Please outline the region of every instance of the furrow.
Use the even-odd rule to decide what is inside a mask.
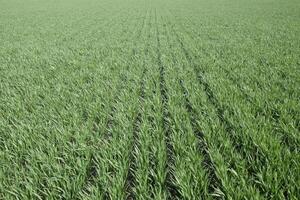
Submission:
[[[236,151],[240,153],[245,159],[249,166],[248,171],[253,177],[257,173],[254,166],[254,165],[258,164],[263,166],[267,164],[268,160],[265,155],[262,151],[257,145],[253,143],[253,141],[249,135],[246,135],[247,139],[247,142],[249,142],[250,147],[245,146],[245,142],[243,138],[241,138],[233,124],[225,118],[225,111],[232,112],[230,108],[222,106],[217,99],[214,94],[210,86],[204,77],[205,73],[202,69],[198,67],[196,63],[193,62],[192,58],[189,53],[184,46],[183,42],[180,39],[176,31],[172,28],[174,33],[188,62],[192,66],[200,85],[202,85],[205,93],[210,103],[215,107],[217,114],[218,118],[223,125],[225,129],[227,134],[230,138]],[[257,161],[257,163],[252,163],[246,158],[250,155],[253,160]],[[258,187],[262,192],[265,189],[260,186]]]
[[[199,115],[193,107],[188,97],[188,91],[184,85],[184,81],[183,80],[179,80],[179,84],[180,84],[185,101],[185,105],[187,112],[188,110],[191,126],[192,124],[193,131],[196,137],[198,138],[199,142],[199,150],[203,156],[204,159],[202,163],[203,167],[208,170],[207,171],[210,179],[211,180],[209,185],[208,188],[209,193],[213,194],[214,193],[216,189],[221,189],[219,190],[224,191],[222,188],[222,183],[216,173],[216,168],[214,163],[210,155],[208,146],[205,137],[204,133],[201,131],[197,122],[197,119]]]
[[[193,107],[188,97],[188,91],[184,85],[184,81],[183,80],[179,80],[180,87],[184,97],[185,103],[185,107],[188,113],[189,113],[189,117],[192,128],[195,135],[198,139],[199,141],[199,145],[198,147],[200,152],[204,159],[202,163],[203,167],[206,169],[208,174],[211,181],[208,187],[208,191],[210,194],[214,193],[217,188],[223,191],[222,187],[222,183],[216,173],[216,168],[210,155],[207,143],[205,137],[204,133],[201,131],[199,126],[197,122],[197,119],[199,115],[195,109]],[[176,65],[176,61],[175,63],[176,58],[172,50],[171,52],[172,60],[174,65]],[[169,34],[166,34],[168,43],[169,43],[169,49],[172,49],[172,46],[170,46],[170,41]]]
[[[280,122],[280,117],[281,119],[280,113],[277,109],[273,109],[268,107],[262,107],[256,103],[256,99],[252,96],[247,93],[241,84],[241,80],[233,76],[232,72],[221,65],[220,68],[226,73],[228,80],[230,80],[237,88],[241,93],[243,97],[248,103],[252,105],[253,108],[256,108],[255,115],[255,117],[261,115],[265,117],[270,121],[274,122],[274,126],[275,134],[277,131],[277,135],[280,131],[279,141],[280,139],[282,144],[287,148],[288,148],[290,152],[297,153],[299,150],[300,140],[296,137],[292,136],[290,132],[285,131],[282,127],[278,126]],[[260,86],[261,83],[256,80],[253,80],[259,89],[263,90],[261,84]],[[195,40],[189,31],[185,31],[189,37]],[[295,127],[295,133],[296,131],[297,127],[296,129]],[[194,22],[193,25],[195,25]]]
[[[138,113],[134,121],[133,128],[133,134],[131,148],[132,146],[131,152],[129,156],[129,167],[127,177],[126,176],[127,195],[126,199],[136,199],[133,189],[135,185],[135,179],[136,165],[136,161],[135,148],[138,148],[138,144],[139,136],[140,126],[142,122],[142,113],[141,111],[143,107],[145,95],[145,78],[147,69],[145,67],[141,77],[140,83],[139,100],[139,104],[140,104]]]
[[[161,53],[161,45],[159,36],[159,32],[157,20],[157,14],[155,10],[156,35],[157,37],[157,60],[159,67],[159,77],[160,81],[159,83],[160,87],[161,101],[162,105],[163,123],[163,129],[165,136],[165,142],[167,149],[167,176],[165,181],[166,187],[169,193],[168,195],[168,199],[180,199],[180,193],[178,187],[174,184],[175,176],[174,178],[174,173],[172,168],[174,167],[174,151],[173,146],[171,141],[170,130],[170,114],[168,110],[168,91],[166,87],[165,74],[165,68],[162,62]]]
[[[107,143],[111,138],[112,136],[112,130],[114,123],[114,117],[116,113],[116,108],[115,104],[119,101],[119,97],[120,91],[122,91],[125,87],[127,79],[128,78],[121,73],[118,76],[119,83],[116,87],[115,92],[112,103],[110,104],[111,106],[109,109],[110,111],[107,117],[106,124],[105,128],[106,132],[103,136],[102,140],[106,140]],[[96,178],[98,175],[97,170],[99,162],[98,162],[93,154],[91,154],[89,161],[87,165],[86,173],[86,177],[84,182],[83,191],[84,193],[88,193],[86,186],[95,184]],[[144,17],[141,28],[140,29],[137,33],[137,36],[138,40],[141,36],[141,33],[143,28],[145,17]],[[129,60],[132,60],[136,53],[134,48],[131,53],[131,59]],[[92,130],[96,131],[96,124],[95,123]],[[107,197],[107,193],[105,191],[103,195]],[[99,120],[96,116],[96,121]],[[114,88],[109,88],[112,89]]]
[[[136,199],[134,192],[135,180],[136,165],[136,161],[135,148],[138,148],[139,133],[140,129],[142,115],[141,111],[143,107],[145,95],[145,79],[147,70],[145,66],[145,61],[144,61],[143,65],[144,71],[143,69],[142,75],[140,81],[139,102],[138,114],[137,115],[133,123],[133,132],[132,141],[131,148],[132,146],[131,152],[129,156],[129,166],[127,175],[126,180],[125,189],[127,194],[126,199]],[[146,13],[142,23],[142,27],[139,31],[138,36],[139,34],[139,39],[142,34],[142,30],[144,29],[145,22],[147,15],[147,13]],[[133,53],[135,56],[136,52],[136,48],[134,48]],[[138,40],[136,40],[134,46],[136,46]]]

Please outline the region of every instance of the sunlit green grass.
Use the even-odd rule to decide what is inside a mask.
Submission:
[[[254,0],[250,1],[224,0],[174,0],[151,1],[121,0],[66,0],[56,1],[16,0],[8,1],[0,0],[0,199],[300,199],[300,157],[299,153],[300,139],[300,78],[300,4],[295,0]]]

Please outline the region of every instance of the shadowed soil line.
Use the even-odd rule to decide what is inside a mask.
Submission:
[[[142,113],[146,96],[145,85],[146,75],[148,71],[146,67],[146,60],[150,55],[149,48],[150,44],[149,42],[151,39],[151,34],[150,30],[152,26],[151,17],[151,8],[148,12],[149,16],[147,36],[146,43],[144,50],[145,59],[143,63],[143,71],[140,82],[140,87],[139,98],[140,108],[136,117],[133,124],[133,138],[131,147],[132,147],[131,153],[129,156],[129,167],[124,188],[127,196],[124,198],[128,200],[133,200],[138,198],[134,192],[134,187],[138,184],[136,179],[137,163],[136,151],[133,149],[139,149],[141,144],[139,142],[139,135],[140,127],[142,123]],[[156,182],[152,172],[148,170],[148,177],[147,182],[150,186],[150,188],[155,188]],[[150,157],[149,161],[150,163],[150,169],[155,169],[155,166],[157,166],[156,157]],[[151,123],[155,121],[155,119],[148,119],[150,122],[152,127],[156,126]],[[154,193],[151,193],[151,198],[154,198]],[[152,53],[151,55],[152,59],[153,57]]]
[[[280,129],[276,132],[282,132],[282,134],[277,136],[280,137],[281,143],[282,144],[287,148],[288,148],[290,152],[298,152],[298,148],[300,143],[299,139],[296,138],[290,135],[290,133],[286,131],[279,126],[276,126],[281,123],[280,118],[280,113],[277,109],[266,107],[262,107],[258,105],[255,103],[255,99],[251,96],[243,89],[239,79],[238,78],[234,78],[231,74],[231,72],[223,67],[221,67],[225,72],[226,73],[228,78],[239,90],[246,101],[254,107],[252,108],[258,107],[255,111],[255,117],[258,117],[260,114],[271,121],[273,121],[276,125],[275,124],[276,129]],[[259,83],[260,82],[256,83],[259,84]],[[266,114],[269,113],[271,114]]]
[[[193,62],[191,57],[188,52],[185,48],[176,31],[172,27],[174,34],[176,37],[186,58],[189,63],[193,68],[198,80],[200,85],[204,86],[204,91],[210,103],[214,106],[217,113],[217,116],[219,120],[223,125],[227,134],[231,140],[233,146],[235,150],[240,153],[248,165],[247,171],[252,177],[256,177],[257,170],[256,172],[255,166],[266,166],[269,162],[267,158],[260,148],[255,144],[253,142],[252,138],[248,135],[246,135],[247,139],[246,140],[248,143],[249,147],[244,145],[245,141],[237,131],[233,124],[226,119],[225,115],[225,111],[228,111],[232,113],[232,111],[230,108],[222,106],[217,99],[214,94],[210,86],[206,81],[204,77],[205,72],[201,69]],[[255,184],[261,192],[265,192],[266,188],[259,184]],[[246,158],[250,155],[255,162],[251,162]],[[241,126],[239,129],[242,130]]]
[[[242,94],[243,98],[254,107],[258,107],[255,113],[255,117],[257,117],[261,115],[268,119],[276,124],[280,124],[280,113],[278,110],[271,108],[267,108],[259,106],[255,103],[255,99],[246,92],[245,91],[242,87],[239,79],[235,78],[231,75],[231,72],[223,67],[221,67],[225,72],[228,76],[227,76],[230,81],[237,87]],[[280,137],[281,143],[282,144],[287,148],[288,148],[290,152],[298,152],[298,149],[300,142],[298,139],[290,135],[290,133],[286,131],[279,126],[275,125],[278,130],[279,128],[279,132],[282,132],[282,134],[277,136]],[[268,111],[272,114],[266,114],[265,110],[266,111]]]
[[[126,198],[128,200],[136,199],[134,193],[133,189],[135,185],[136,181],[135,182],[136,163],[136,159],[134,149],[138,146],[137,144],[138,138],[139,140],[138,134],[140,130],[141,120],[142,115],[141,110],[143,106],[144,102],[145,94],[145,74],[146,76],[145,60],[143,65],[144,69],[140,81],[139,102],[139,106],[138,113],[133,123],[133,135],[132,140],[131,149],[129,157],[129,166],[125,184]],[[139,32],[140,36],[144,27],[145,21],[147,14],[146,14],[144,19],[143,20],[142,27]],[[136,55],[136,50],[134,47],[133,54]],[[136,46],[137,40],[136,41],[134,46]]]
[[[134,148],[135,145],[137,141],[137,134],[139,127],[135,127],[137,126],[136,122],[134,122],[133,127],[133,147],[131,152],[129,156],[130,164],[128,173],[126,178],[125,187],[128,185],[128,186],[132,186],[134,182],[134,174],[132,174],[132,170],[129,169],[136,167],[135,166],[136,165],[131,162],[133,162],[135,163],[134,155],[132,155]],[[142,34],[142,31],[144,27],[146,17],[146,13],[143,18],[143,21],[140,27],[141,27],[137,32],[138,34],[133,46],[136,47],[137,43],[140,39]],[[134,59],[134,58],[137,53],[136,48],[133,48],[129,62],[130,64]],[[107,190],[104,194],[104,199],[110,199],[110,196]],[[127,189],[129,190],[129,197],[131,193],[132,194],[133,194],[132,187],[128,187]],[[123,83],[125,84],[121,84],[121,87],[124,88],[127,84]],[[129,64],[126,69],[127,70],[129,70]],[[141,118],[141,116],[139,117],[140,113],[136,116],[138,117]],[[127,77],[125,76],[124,78],[126,79]],[[130,190],[128,189],[131,188]],[[131,166],[132,164],[133,166]]]
[[[153,171],[156,171],[156,167],[158,166],[158,159],[155,155],[151,147],[148,147],[150,151],[149,158],[149,162],[148,177],[147,184],[153,189],[156,187],[156,181],[155,174],[151,172]],[[152,20],[153,18],[153,9],[150,10],[150,15],[149,26],[150,28],[148,34],[147,45],[148,45],[146,49],[145,50],[145,55],[151,57],[151,60],[155,60],[157,59],[156,56],[154,56],[153,52],[149,50],[150,45],[149,41],[151,41],[151,35],[152,37],[151,30],[154,26],[154,24]],[[149,115],[147,115],[147,120],[150,124],[150,126],[153,130],[155,126],[156,128],[156,124],[154,123],[156,120],[153,116]],[[154,104],[150,104],[152,105],[150,106],[151,110],[150,112],[154,113],[156,112]],[[151,192],[150,190],[150,198],[153,199],[155,198],[153,190]],[[158,95],[157,94],[155,90],[156,89],[152,89],[151,94],[150,96],[154,94],[154,95]]]
[[[114,117],[116,112],[116,108],[115,104],[118,102],[120,91],[122,91],[125,86],[127,81],[127,77],[122,74],[122,72],[120,72],[119,77],[120,82],[117,86],[115,94],[113,98],[113,102],[110,105],[110,111],[108,115],[106,125],[104,130],[106,130],[106,134],[104,134],[103,139],[108,140],[110,139],[112,135],[111,130],[113,126],[114,122]],[[96,160],[94,155],[92,154],[90,157],[88,165],[87,163],[86,171],[86,175],[85,180],[83,186],[83,190],[85,193],[89,193],[87,190],[86,186],[89,185],[94,185],[96,181],[96,177],[98,176],[97,169],[97,165],[99,164]],[[140,30],[138,32],[138,40],[141,36],[143,25]],[[136,54],[135,49],[133,49],[132,52],[131,60],[133,60],[134,55]],[[96,124],[94,124],[93,131],[95,131],[98,129]],[[109,196],[107,192],[103,191],[104,196],[107,197]],[[95,123],[99,123],[100,119],[96,117]],[[144,24],[145,17],[144,16],[143,23]]]
[[[145,93],[145,82],[146,68],[144,68],[143,74],[142,74],[140,82],[139,102],[140,103],[139,110],[137,116],[134,121],[133,126],[133,134],[132,143],[131,147],[132,147],[129,157],[129,166],[128,173],[126,178],[126,182],[125,189],[126,190],[128,195],[127,195],[126,199],[129,200],[136,199],[133,189],[135,185],[136,160],[136,157],[134,149],[138,146],[137,142],[139,138],[138,134],[140,130],[140,126],[142,122],[142,115],[141,111],[144,103]]]
[[[185,103],[185,107],[189,115],[190,122],[194,133],[197,138],[198,138],[199,142],[198,148],[204,159],[202,163],[202,166],[206,169],[208,173],[208,177],[210,178],[210,182],[208,186],[208,191],[210,194],[214,193],[217,188],[221,190],[223,193],[224,189],[222,187],[222,183],[220,179],[218,177],[216,173],[216,168],[212,160],[208,150],[208,146],[205,140],[204,133],[200,131],[197,122],[197,117],[198,115],[196,111],[192,106],[191,102],[188,98],[188,92],[184,85],[184,84],[183,80],[180,80],[179,83],[181,87],[182,92],[184,96]],[[172,50],[173,47],[170,45],[170,41],[169,34],[165,32],[169,46],[169,49],[171,49],[172,60],[174,65],[176,64],[176,58]],[[166,24],[164,25],[165,29],[166,29]]]
[[[169,125],[170,114],[168,110],[168,91],[166,87],[165,76],[165,68],[163,64],[162,65],[161,53],[160,48],[161,50],[161,45],[159,37],[159,33],[157,21],[157,15],[155,11],[156,34],[157,38],[157,60],[159,67],[160,90],[161,96],[162,109],[163,117],[163,129],[165,136],[165,141],[167,149],[167,176],[165,181],[166,189],[167,189],[169,193],[168,195],[168,199],[181,199],[181,197],[178,186],[177,187],[174,183],[175,181],[175,177],[172,168],[174,165],[174,149],[171,141],[170,130],[170,123]]]
[[[197,117],[198,115],[195,109],[193,108],[191,103],[188,97],[188,92],[184,85],[183,80],[180,80],[179,83],[181,87],[182,91],[185,101],[185,107],[189,114],[189,117],[192,128],[195,135],[198,138],[199,142],[199,147],[198,145],[199,150],[203,156],[203,160],[202,164],[205,169],[207,169],[210,181],[208,187],[208,191],[211,195],[212,194],[217,190],[215,189],[219,189],[223,192],[225,191],[222,187],[222,183],[220,179],[218,177],[216,173],[216,169],[215,165],[212,160],[210,155],[207,143],[205,139],[204,134],[199,128],[197,121]],[[215,197],[213,198],[217,198],[219,197]],[[222,199],[222,197],[219,198]]]
[[[76,199],[80,199],[80,197],[78,196],[80,192],[86,193],[90,193],[89,192],[87,188],[88,185],[95,185],[95,180],[97,176],[97,168],[98,163],[93,153],[89,156],[89,160],[86,166],[84,180],[80,190],[73,193],[72,198]],[[106,27],[116,21],[120,15],[121,12],[118,12],[120,13],[116,16],[112,18],[108,19],[106,19],[107,21],[103,23],[103,27]],[[100,121],[99,117],[97,116],[96,116],[93,124],[92,131],[94,133],[98,131],[99,131],[99,129],[98,125]],[[69,38],[73,35],[75,35],[75,33],[71,33],[73,34],[69,34],[68,37]],[[42,192],[38,195],[41,196],[46,196]],[[113,26],[109,26],[109,31],[111,31]],[[128,21],[128,15],[126,15],[127,17],[123,20]],[[65,40],[68,41],[68,40],[69,39]],[[121,8],[120,11],[122,10]],[[91,26],[93,25],[88,25]],[[80,31],[79,29],[78,32]],[[108,124],[110,123],[109,121]]]
[[[279,126],[276,125],[281,123],[280,118],[280,113],[277,109],[265,107],[258,106],[255,102],[255,98],[249,95],[243,88],[239,79],[232,76],[232,73],[227,69],[221,65],[220,64],[220,68],[227,74],[228,81],[229,80],[238,88],[242,95],[244,99],[254,107],[258,107],[255,112],[255,117],[261,115],[274,122],[276,128],[274,129],[278,129],[280,130],[274,132],[281,132],[281,135],[278,135],[279,139],[281,142],[290,152],[295,153],[299,152],[299,148],[300,140],[289,133]],[[263,90],[262,87],[261,83],[256,80],[252,79],[261,90]],[[193,36],[189,31],[185,31],[190,38],[196,42]],[[266,111],[270,113],[272,114],[266,114]],[[194,30],[192,31],[195,35],[196,34]],[[295,128],[299,130],[299,126]],[[184,31],[184,28],[181,24],[181,26]],[[192,25],[196,25],[193,22]]]

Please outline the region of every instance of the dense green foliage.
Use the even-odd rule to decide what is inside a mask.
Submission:
[[[300,49],[300,4],[297,0],[117,0],[0,0],[0,199],[238,199],[300,199],[300,194]]]

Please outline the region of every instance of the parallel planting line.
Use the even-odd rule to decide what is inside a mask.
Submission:
[[[170,123],[169,125],[170,114],[168,110],[168,91],[166,87],[165,76],[165,68],[163,64],[162,65],[161,50],[161,45],[160,41],[159,34],[157,19],[157,13],[155,12],[156,33],[157,39],[157,60],[159,67],[160,73],[159,71],[160,79],[160,89],[162,106],[163,120],[163,128],[165,136],[166,141],[165,141],[167,149],[167,176],[165,182],[167,189],[169,193],[168,195],[168,199],[180,199],[181,195],[180,194],[179,189],[174,183],[175,178],[173,172],[172,173],[172,168],[174,165],[174,149],[171,141],[170,130]]]
[[[255,98],[251,96],[243,89],[241,85],[241,81],[238,79],[233,77],[231,72],[227,69],[221,66],[221,67],[225,72],[228,76],[227,76],[230,81],[238,88],[245,100],[253,106],[253,108],[257,107],[258,108],[256,111],[256,115],[262,115],[271,121],[272,121],[276,124],[275,126],[280,129],[278,130],[283,133],[278,137],[281,137],[281,142],[292,152],[297,152],[300,142],[298,138],[291,136],[289,132],[287,132],[283,129],[280,127],[276,125],[280,123],[280,114],[278,110],[267,108],[269,107],[262,107],[256,104],[255,102]],[[267,114],[263,111],[266,110],[270,112],[272,114]]]
[[[282,143],[283,144],[288,148],[290,152],[295,152],[295,153],[299,151],[300,140],[289,133],[279,126],[276,125],[280,123],[280,115],[279,111],[275,109],[271,109],[267,107],[260,107],[262,106],[256,104],[255,102],[255,98],[249,95],[243,88],[241,84],[241,80],[237,78],[234,77],[230,71],[221,65],[221,69],[225,72],[228,78],[239,90],[246,101],[255,107],[259,107],[256,111],[256,116],[258,115],[262,115],[267,118],[271,121],[273,121],[277,129],[282,133],[281,136],[279,136]],[[261,83],[254,79],[252,79],[261,90],[262,90],[262,88]],[[189,37],[193,39],[194,38],[189,31],[185,31]],[[268,111],[271,113],[270,115],[263,111]],[[193,26],[196,26],[196,23],[192,23]],[[192,32],[196,35],[197,35],[194,31]],[[277,132],[279,131],[274,131]]]
[[[185,103],[186,110],[188,111],[189,115],[190,122],[194,133],[197,138],[198,138],[199,144],[199,150],[204,158],[202,164],[205,169],[207,169],[208,174],[210,179],[210,182],[208,186],[208,191],[211,195],[212,194],[214,193],[216,189],[220,189],[223,193],[225,191],[222,187],[222,183],[218,176],[217,176],[215,164],[211,158],[207,142],[206,141],[204,133],[200,130],[199,129],[198,125],[197,120],[198,113],[196,111],[193,107],[188,97],[188,92],[184,85],[183,80],[180,80],[179,83],[181,87],[183,95],[184,95]]]
[[[243,130],[242,126],[235,127],[232,123],[225,119],[225,115],[221,113],[217,109],[218,118],[222,117],[225,123],[224,125],[226,131],[233,142],[233,146],[239,154],[243,157],[246,162],[248,166],[247,170],[248,174],[254,179],[252,181],[254,186],[259,190],[261,194],[266,193],[265,198],[271,198],[273,194],[269,187],[265,184],[260,183],[261,180],[258,180],[258,175],[261,169],[258,169],[258,166],[262,166],[263,170],[266,171],[269,164],[271,162],[262,149],[258,145],[254,143],[250,135],[245,135],[247,139],[243,139],[240,134],[236,134],[238,129]],[[195,62],[191,63],[194,68],[196,75],[202,77],[205,73],[202,69],[197,69],[197,65]],[[220,110],[230,111],[230,113],[234,113],[227,107],[223,107],[217,99],[215,98],[219,105]],[[291,138],[291,142],[295,145],[295,149],[289,149],[293,152],[297,153],[299,149],[295,143],[296,141]],[[280,189],[285,192],[288,190],[285,183],[280,186]],[[234,141],[243,141],[248,142],[247,144],[241,143],[237,143]],[[175,31],[177,39],[178,41],[178,35]],[[284,155],[284,151],[280,152]],[[198,72],[195,71],[195,67],[198,71]],[[234,130],[234,133],[230,132]],[[191,37],[192,41],[194,39]],[[192,56],[188,55],[190,58]],[[201,82],[199,78],[197,79]],[[250,159],[247,159],[247,155],[248,157]]]
[[[110,132],[112,127],[113,127],[114,120],[114,116],[116,111],[116,106],[115,108],[114,104],[111,104],[111,111],[108,117],[107,125],[106,126],[106,130],[108,130],[108,136],[111,136],[111,132]],[[119,98],[120,91],[122,91],[124,87],[125,89],[126,84],[122,83],[127,81],[127,77],[126,76],[122,76],[122,74],[123,73],[119,74],[119,75],[121,82],[117,87],[116,91],[117,91],[113,102],[116,103],[118,102]],[[134,48],[132,50],[129,62],[130,63],[132,62],[136,53]],[[142,34],[141,34],[143,27],[144,26],[139,26],[141,27],[139,31],[136,33],[138,34],[136,39],[139,40]],[[146,16],[144,16],[142,24],[144,24],[144,21]]]
[[[113,105],[116,104],[118,102],[119,98],[120,91],[122,91],[124,87],[125,89],[125,85],[126,84],[122,83],[127,81],[127,77],[126,76],[122,76],[122,73],[119,74],[119,80],[120,78],[121,82],[117,87],[115,96],[113,102],[115,102],[111,104],[111,111],[109,115],[108,116],[107,124],[106,125],[106,129],[104,130],[108,130],[107,133],[106,137],[111,137],[111,130],[113,126],[114,120],[114,116],[116,111],[116,107]],[[130,61],[129,64],[132,61],[135,55],[135,50],[133,49],[131,53]],[[138,40],[141,36],[141,32],[142,30],[139,30],[138,33]],[[142,27],[140,28],[142,29]]]
[[[140,110],[142,109],[144,103],[145,93],[145,84],[146,68],[145,68],[141,77],[140,83],[139,100],[140,105],[139,107],[139,111],[134,121],[133,128],[133,135],[131,147],[131,152],[129,156],[129,167],[126,179],[126,190],[128,195],[126,199],[130,200],[132,199],[136,199],[133,189],[135,185],[135,181],[136,163],[136,156],[134,150],[138,146],[138,142],[139,136],[140,126],[142,122],[142,114]]]
[[[151,172],[153,170],[154,172],[157,165],[157,161],[158,163],[157,157],[155,157],[153,151],[151,151],[151,152],[149,155],[149,163],[148,178],[147,183],[150,187],[154,189],[156,186],[156,181],[155,174]],[[145,53],[146,57],[151,58],[152,63],[155,59],[156,61],[156,56],[154,56],[152,51],[150,51],[151,47],[150,46],[150,41],[154,38],[150,38],[153,36],[151,31],[154,27],[153,16],[152,16],[154,11],[151,8],[150,13],[149,28],[147,40],[147,46],[145,50]],[[151,125],[151,127],[155,127],[154,121],[155,123],[155,119],[154,117],[150,115],[151,116],[147,116],[147,120]],[[152,103],[151,108],[152,112],[155,112],[154,106]],[[151,198],[154,198],[154,193],[152,192],[150,192]],[[154,93],[156,93],[155,89],[151,91]],[[150,72],[150,78],[151,76],[151,70],[149,70]]]
[[[248,173],[252,176],[254,185],[258,188],[261,194],[264,193],[266,198],[270,199],[274,195],[272,189],[265,184],[261,184],[261,180],[258,179],[258,176],[261,171],[266,172],[268,171],[268,165],[271,161],[273,166],[277,164],[273,163],[278,161],[272,161],[266,156],[261,148],[256,144],[252,140],[251,136],[247,135],[249,137],[245,141],[250,143],[242,146],[239,152],[245,159],[247,164],[250,166],[247,169]],[[299,144],[300,142],[298,138],[285,131],[283,128],[277,126],[280,122],[280,114],[277,109],[261,107],[261,106],[255,104],[256,99],[250,96],[250,99],[247,99],[247,96],[244,96],[249,103],[258,107],[258,113],[263,115],[271,121],[275,123],[274,131],[278,133],[277,127],[282,133],[282,137],[280,138],[282,142],[288,149],[292,153],[298,154],[299,150]],[[288,189],[287,188],[287,182],[280,184],[278,189],[283,191],[286,199],[288,199],[290,194],[287,194]],[[286,156],[283,147],[280,151],[281,156]],[[238,79],[231,78],[234,80],[236,85],[240,84]],[[226,129],[230,128],[234,128],[233,124],[229,123],[232,127],[225,127]],[[295,127],[293,132],[297,133],[297,127]],[[246,159],[247,155],[254,161]],[[263,114],[266,112],[272,113],[269,115]],[[256,79],[255,81],[256,84],[260,84]],[[193,37],[188,34],[191,39],[194,40]],[[241,86],[237,86],[238,88],[242,88]],[[272,137],[271,133],[268,137]],[[230,70],[228,75],[231,75]],[[238,127],[241,129],[242,131],[242,127]],[[239,134],[236,135],[240,136]]]
[[[117,86],[115,96],[114,94],[113,101],[115,103],[109,104],[111,105],[109,115],[108,115],[106,124],[105,129],[108,132],[104,135],[104,139],[109,140],[112,134],[111,131],[112,128],[114,123],[114,116],[116,112],[116,108],[114,104],[118,102],[118,96],[126,84],[122,82],[127,82],[127,77],[121,75],[123,74],[121,72],[119,75],[120,82]],[[90,157],[89,162],[86,169],[86,177],[84,183],[83,190],[86,194],[88,192],[86,187],[84,186],[90,185],[94,185],[96,180],[97,175],[98,177],[97,171],[97,167],[98,163],[96,160],[94,155],[92,154]],[[141,34],[141,30],[139,31],[138,32],[138,38],[140,38]],[[132,55],[134,55],[135,51],[132,51]],[[101,121],[97,118],[96,119],[97,121]],[[133,56],[131,56],[131,61],[133,58]],[[103,194],[107,195],[106,192]]]
[[[200,85],[204,86],[204,91],[210,102],[215,108],[217,113],[217,117],[224,126],[227,134],[230,138],[232,140],[233,146],[237,152],[238,152],[245,158],[250,155],[254,160],[258,162],[259,165],[263,166],[267,165],[268,161],[267,157],[265,155],[262,151],[257,145],[253,143],[253,141],[249,135],[244,135],[247,137],[247,141],[249,146],[244,145],[245,141],[240,134],[235,134],[237,133],[236,129],[232,123],[226,119],[225,114],[225,110],[231,111],[230,109],[221,105],[215,96],[210,86],[207,82],[204,77],[205,72],[194,63],[189,53],[180,39],[176,31],[172,27],[175,35],[188,62],[193,68],[198,80]],[[245,159],[248,165],[249,165],[248,172],[251,176],[255,177],[257,173],[255,167],[256,163],[253,163],[247,159]],[[259,185],[259,188],[262,192],[266,189]]]
[[[99,162],[97,161],[95,156],[92,152],[90,156],[89,154],[89,160],[86,166],[85,173],[85,177],[83,183],[81,192],[88,194],[89,193],[88,188],[89,185],[95,185],[96,179],[96,178],[98,175],[97,170]],[[95,132],[99,130],[98,126],[100,119],[96,115],[92,130]],[[111,124],[112,126],[112,121],[110,117],[107,118],[106,130],[110,129]],[[111,116],[113,117],[115,110],[115,109],[113,106],[109,109],[111,110],[109,116]],[[117,19],[117,17],[116,17],[112,19],[111,19],[107,22],[104,23],[106,27],[106,25],[110,22]],[[109,28],[112,29],[113,25]],[[117,88],[117,90],[118,92],[119,88]],[[113,98],[116,99],[116,96]],[[126,20],[128,19],[127,17]]]
[[[143,107],[144,103],[145,93],[145,79],[147,70],[145,66],[145,61],[144,59],[143,68],[144,68],[140,81],[139,102],[138,114],[137,115],[133,123],[133,135],[131,147],[131,151],[129,157],[129,166],[127,176],[126,178],[125,189],[127,193],[126,199],[129,200],[136,199],[133,189],[135,185],[136,160],[135,149],[138,145],[140,126],[142,122],[142,115],[141,111]],[[139,39],[141,34],[142,36],[142,30],[144,27],[147,14],[143,20],[142,27],[138,33],[139,37],[138,37]],[[147,43],[145,51],[145,56],[148,47],[149,43]],[[136,55],[136,49],[133,50],[133,55]],[[138,40],[135,40],[135,45],[133,46],[136,46]]]
[[[134,155],[130,154],[129,157],[129,169],[125,182],[125,186],[123,187],[130,186],[126,189],[128,189],[129,197],[128,197],[130,200],[130,197],[134,197],[133,194],[132,188],[134,181],[134,175],[132,172],[131,168],[134,168],[135,166]],[[137,41],[139,41],[142,35],[142,30],[143,30],[146,17],[146,13],[143,18],[142,25],[139,26],[140,28],[137,32],[138,35],[134,41],[135,41],[133,46],[135,47],[137,43]],[[133,147],[131,153],[134,151],[134,147],[137,140],[137,134],[139,127],[136,127],[137,124],[134,124],[133,137],[134,142],[132,143]],[[136,52],[136,48],[133,48],[131,54],[130,58],[128,63],[132,63],[135,57],[137,50]],[[108,191],[105,191],[104,195],[104,199],[109,199],[110,197]],[[121,84],[121,88],[125,88],[127,84],[123,83],[125,84]],[[126,70],[130,69],[129,68],[129,66],[127,66]]]
[[[208,193],[213,194],[217,188],[223,191],[222,186],[221,180],[218,177],[216,173],[216,168],[211,158],[208,147],[207,142],[206,142],[204,133],[200,130],[199,129],[197,122],[198,114],[194,108],[193,107],[188,97],[188,92],[185,86],[184,85],[184,81],[179,79],[179,83],[181,87],[182,92],[184,96],[185,103],[185,107],[189,115],[190,122],[193,130],[193,132],[198,139],[199,141],[199,150],[202,155],[204,159],[202,163],[202,166],[207,170],[210,180],[211,180],[209,185],[208,186]],[[174,66],[176,64],[175,62],[176,58],[172,50],[172,46],[170,44],[170,40],[169,33],[166,33],[167,40],[169,45],[169,49],[171,49],[171,53]]]

